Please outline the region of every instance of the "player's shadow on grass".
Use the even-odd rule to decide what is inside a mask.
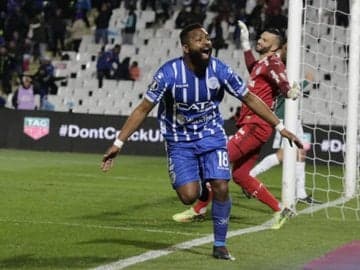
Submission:
[[[256,199],[245,199],[241,200],[233,201],[233,206],[252,211],[266,214],[271,213],[271,212],[270,208],[269,208],[260,202]],[[249,200],[254,200],[252,201]]]
[[[79,242],[78,244],[81,245],[91,245],[95,244],[108,245],[113,245],[126,246],[142,248],[151,250],[158,249],[163,249],[169,247],[169,243],[165,243],[157,242],[153,240],[145,241],[133,240],[118,238],[110,238],[108,239],[95,239],[88,241]]]
[[[74,257],[38,257],[32,254],[25,254],[23,255],[15,256],[0,260],[0,269],[25,269],[29,268],[42,269],[54,269],[58,268],[67,269],[71,269],[88,268],[92,266],[96,266],[117,260],[119,259],[116,257],[98,257],[94,256]]]
[[[98,214],[90,215],[86,215],[80,216],[81,219],[95,220],[106,221],[118,221],[123,220],[125,216],[127,220],[129,216],[133,216],[135,212],[136,213],[140,213],[148,211],[153,211],[153,209],[163,209],[165,205],[171,204],[175,201],[178,202],[177,197],[169,196],[170,197],[163,198],[156,200],[151,201],[153,202],[146,202],[138,204],[133,203],[129,203],[126,208],[122,208],[121,210],[117,211],[104,211]],[[74,219],[80,219],[78,217],[74,217]]]

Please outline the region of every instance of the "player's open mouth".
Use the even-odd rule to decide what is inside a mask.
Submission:
[[[202,49],[202,51],[201,51],[203,56],[205,57],[209,57],[211,53],[211,49],[209,48],[204,48],[206,49]]]

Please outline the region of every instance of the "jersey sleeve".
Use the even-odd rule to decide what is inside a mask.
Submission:
[[[161,100],[165,93],[168,88],[169,90],[171,83],[172,85],[172,80],[168,73],[164,72],[166,71],[164,67],[164,66],[157,71],[153,77],[152,81],[148,86],[145,96],[146,99],[152,103],[157,104]]]
[[[271,82],[277,86],[281,94],[286,97],[290,87],[288,80],[286,71],[283,62],[278,59],[272,59],[272,61],[269,61],[268,70],[268,77],[270,81]]]
[[[221,63],[220,68],[220,81],[225,88],[226,91],[233,96],[239,99],[243,99],[242,98],[248,91],[246,85],[243,80],[239,75],[234,72],[232,68],[223,63]]]
[[[252,50],[248,50],[244,52],[244,57],[247,69],[250,74],[252,70],[257,61],[256,60],[252,52]]]

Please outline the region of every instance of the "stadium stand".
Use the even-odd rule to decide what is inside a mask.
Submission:
[[[75,113],[120,114],[127,115],[142,96],[152,76],[159,64],[171,58],[181,55],[181,50],[178,36],[181,29],[175,29],[175,20],[181,8],[181,2],[174,6],[170,18],[159,23],[157,19],[157,13],[151,9],[141,10],[139,0],[136,12],[138,17],[134,39],[134,45],[123,44],[120,54],[120,62],[126,57],[130,57],[132,61],[137,61],[141,69],[141,76],[138,82],[106,80],[102,89],[98,89],[96,74],[96,59],[103,45],[95,43],[93,32],[83,36],[78,53],[71,51],[62,51],[62,59],[53,59],[56,77],[67,77],[66,83],[60,81],[56,82],[59,87],[57,95],[50,95],[47,100],[55,106],[55,111],[71,111]],[[325,116],[317,119],[318,124],[329,124],[326,116],[337,115],[334,124],[343,123],[341,117],[345,115],[347,86],[347,59],[348,55],[347,42],[349,35],[348,29],[331,22],[325,13],[321,22],[313,23],[318,16],[316,6],[318,1],[313,1],[314,8],[308,8],[306,26],[303,36],[305,50],[302,61],[306,69],[314,73],[316,80],[313,89],[309,94],[312,98],[303,103],[304,110]],[[242,50],[237,48],[233,39],[235,31],[234,23],[223,19],[222,26],[225,39],[229,45],[227,49],[220,49],[218,56],[236,70],[246,82],[248,76],[243,57]],[[121,32],[127,12],[124,6],[112,9],[112,15],[109,22],[109,44],[105,45],[105,49],[112,47],[122,41]],[[237,101],[226,95],[225,101],[221,106],[221,110],[225,119],[231,118],[236,107],[240,105]],[[204,22],[205,28],[219,14],[209,7]],[[339,102],[318,107],[317,100],[327,100],[330,94]],[[310,123],[315,119],[304,113],[303,120]],[[328,91],[335,88],[339,91]],[[210,1],[210,5],[215,1]]]

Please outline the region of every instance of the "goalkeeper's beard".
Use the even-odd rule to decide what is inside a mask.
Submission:
[[[255,51],[261,55],[263,55],[269,52],[271,52],[271,47],[260,47],[258,44],[255,49]]]

